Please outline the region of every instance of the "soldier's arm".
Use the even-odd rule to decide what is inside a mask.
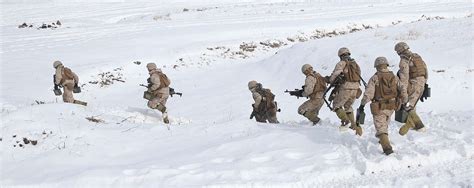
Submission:
[[[371,101],[374,98],[375,92],[376,81],[378,78],[375,74],[369,81],[365,90],[363,97],[361,101],[361,105],[364,105]]]
[[[75,84],[78,84],[79,83],[79,79],[76,73],[72,72]]]
[[[55,84],[58,85],[59,85],[62,78],[62,73],[61,69],[62,70],[61,68],[57,68],[56,70],[55,77]]]
[[[402,92],[403,87],[401,83],[399,78],[397,77],[395,77],[396,80],[398,84],[397,87],[399,92],[399,96],[401,100],[402,103],[404,104],[408,102],[408,96],[407,92]]]
[[[155,90],[159,88],[161,83],[160,81],[160,77],[156,74],[152,74],[150,78],[152,84],[150,88],[151,90]]]
[[[254,108],[257,109],[258,109],[258,108],[262,101],[262,96],[256,92],[252,92],[252,95],[255,102],[254,104]]]
[[[400,60],[399,67],[399,74],[401,89],[401,93],[407,95],[407,92],[409,80],[409,61],[403,58]]]
[[[346,64],[345,61],[341,61],[336,64],[335,68],[332,73],[329,80],[331,82],[329,83],[333,83],[337,76],[339,76],[343,71]]]
[[[306,80],[305,81],[304,89],[303,94],[302,92],[303,97],[307,97],[313,93],[315,84],[316,84],[317,80],[317,79],[312,76],[307,76]]]

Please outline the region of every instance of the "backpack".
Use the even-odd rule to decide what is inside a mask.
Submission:
[[[66,67],[64,67],[62,73],[62,78],[65,80],[72,80],[74,79],[74,75],[72,71],[70,71],[72,70]]]
[[[425,63],[419,54],[413,53],[411,57],[409,57],[409,62],[410,60],[413,64],[413,66],[410,66],[409,69],[409,78],[411,79],[422,76],[426,78],[426,74],[427,68]]]
[[[397,108],[397,98],[399,94],[398,89],[398,85],[397,80],[395,75],[390,71],[391,72],[379,72],[375,74],[378,76],[378,84],[375,89],[375,94],[374,98],[375,102],[379,103],[380,105],[380,109],[383,110],[387,109],[394,110]]]
[[[167,78],[166,74],[162,73],[158,73],[158,74],[160,78],[160,88],[168,87],[170,85],[170,81],[168,77]]]
[[[327,88],[326,82],[324,77],[323,77],[319,74],[317,73],[313,75],[316,79],[317,81],[315,85],[314,86],[313,93],[318,92],[325,91]]]
[[[270,89],[259,89],[261,90],[257,90],[257,91],[261,96],[265,98],[265,105],[266,109],[261,109],[262,107],[262,105],[259,106],[260,109],[258,110],[266,110],[271,109],[276,107],[274,102],[275,96],[271,91]]]
[[[342,71],[344,72],[344,76],[346,80],[344,81],[353,82],[358,82],[360,81],[360,77],[361,71],[359,65],[355,62],[356,61],[352,59],[350,60],[346,60],[346,65],[344,69],[348,70],[346,71]]]

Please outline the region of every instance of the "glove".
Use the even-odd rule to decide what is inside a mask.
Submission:
[[[78,83],[75,83],[74,87],[77,88],[78,86],[79,88]]]
[[[364,107],[366,106],[361,104],[358,109],[360,110],[358,111],[364,111]]]
[[[325,76],[324,78],[326,82],[326,83],[330,83],[330,76]]]

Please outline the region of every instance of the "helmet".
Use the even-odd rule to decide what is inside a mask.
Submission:
[[[148,63],[146,66],[149,71],[157,69],[157,67],[155,63]]]
[[[395,51],[399,54],[403,52],[404,52],[404,51],[409,49],[409,46],[404,42],[400,42],[396,44],[394,48]]]
[[[62,65],[62,62],[60,61],[54,61],[53,66],[53,68],[57,68],[58,66]]]
[[[344,47],[340,48],[338,51],[338,55],[339,57],[345,54],[351,55],[350,54],[350,52],[348,48]]]
[[[302,73],[304,73],[308,70],[314,68],[309,64],[304,64],[301,69]]]
[[[374,66],[375,67],[377,67],[381,65],[387,65],[387,66],[389,65],[388,60],[384,57],[378,57],[375,59]]]
[[[249,82],[248,85],[249,90],[254,88],[257,87],[258,83],[257,81],[253,80]]]

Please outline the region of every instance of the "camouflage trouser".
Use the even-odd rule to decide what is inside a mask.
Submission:
[[[64,91],[62,96],[63,98],[63,102],[70,103],[74,103],[75,99],[74,100],[73,93],[74,85],[73,83],[69,83],[65,85],[64,84],[63,89]]]
[[[256,121],[259,122],[266,123],[268,119],[269,124],[270,123],[279,123],[276,116],[277,113],[276,108],[272,108],[274,109],[270,109],[265,112],[259,113],[258,112],[255,116]]]
[[[304,102],[298,109],[298,113],[306,117],[311,121],[315,121],[315,119],[312,119],[318,117],[320,109],[324,103],[324,100],[321,98],[316,98],[314,99],[310,99]]]
[[[153,109],[158,109],[162,112],[165,112],[166,110],[166,105],[165,107],[168,97],[169,96],[163,95],[158,95],[157,97],[153,98],[152,99],[148,101],[148,107],[152,108]]]
[[[356,98],[358,89],[340,89],[336,95],[333,102],[333,109],[335,110],[339,108],[343,107],[345,112],[348,113],[353,112],[353,110],[352,106]]]
[[[379,114],[375,115],[373,114],[374,125],[376,130],[376,134],[375,136],[377,137],[382,134],[388,134],[388,124],[389,126],[391,116],[394,112],[394,110],[380,110]]]
[[[408,96],[408,101],[411,106],[414,107],[413,105],[414,105],[421,96],[422,95],[424,90],[424,86],[426,82],[426,79],[423,77],[417,77],[419,78],[411,79],[409,80],[409,84],[407,88]]]

